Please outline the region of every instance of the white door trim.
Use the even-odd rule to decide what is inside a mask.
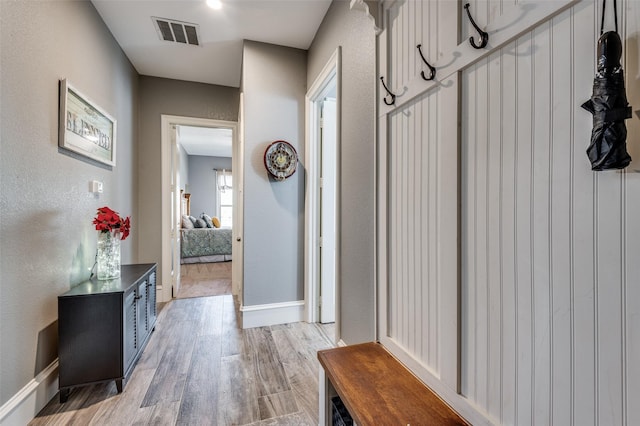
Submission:
[[[233,190],[233,218],[232,241],[233,260],[232,267],[232,294],[237,296],[240,306],[243,304],[243,298],[242,287],[244,272],[244,267],[243,262],[244,256],[243,252],[244,212],[244,107],[244,96],[241,91],[240,98],[237,128],[238,132],[233,132],[234,137],[233,148],[232,168]]]
[[[336,291],[335,284],[337,275],[335,268],[337,259],[335,254],[337,233],[336,221],[337,215],[336,202],[337,180],[336,182],[337,166],[335,160],[337,156],[337,147],[336,143],[337,131],[336,123],[337,119],[337,111],[335,99],[325,96],[317,104],[321,105],[321,130],[319,155],[321,176],[319,188],[321,193],[319,198],[320,226],[320,271],[319,290],[320,296],[319,323],[335,323],[336,303]],[[335,77],[330,86],[335,89]]]
[[[319,178],[317,151],[317,143],[319,136],[319,127],[316,119],[319,115],[317,101],[325,97],[328,85],[335,77],[336,85],[336,126],[337,130],[336,141],[337,150],[336,161],[337,166],[336,183],[336,235],[336,333],[339,333],[339,323],[340,299],[339,294],[340,258],[339,254],[340,242],[340,184],[341,108],[341,47],[337,47],[333,54],[306,94],[306,121],[305,160],[307,168],[305,207],[305,310],[304,317],[307,322],[317,322],[319,318],[318,243],[317,238],[319,226],[318,197],[317,182]]]
[[[161,260],[162,282],[158,287],[158,299],[162,302],[169,302],[172,298],[171,255],[171,201],[170,197],[171,191],[171,125],[178,125],[208,127],[222,127],[231,129],[233,136],[233,145],[237,144],[237,137],[238,127],[237,122],[211,119],[169,115],[161,114],[161,213],[162,253]],[[237,173],[234,169],[233,174]]]

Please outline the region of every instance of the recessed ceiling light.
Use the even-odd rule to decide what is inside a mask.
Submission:
[[[222,8],[222,4],[221,0],[206,0],[206,4],[211,8],[217,10],[221,9]]]

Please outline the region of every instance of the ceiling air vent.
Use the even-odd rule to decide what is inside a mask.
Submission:
[[[195,24],[162,18],[152,17],[156,30],[161,40],[199,46],[199,25]]]

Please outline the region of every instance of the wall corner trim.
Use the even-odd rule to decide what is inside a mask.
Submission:
[[[243,329],[289,323],[304,321],[304,300],[296,301],[269,304],[246,306],[241,306],[240,308],[242,327]]]
[[[58,392],[58,359],[56,359],[3,405],[0,408],[0,426],[7,426],[28,424],[38,413]]]

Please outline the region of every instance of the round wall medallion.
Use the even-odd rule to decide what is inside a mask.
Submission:
[[[295,173],[298,160],[297,152],[293,146],[287,142],[282,140],[278,140],[270,144],[267,148],[264,155],[264,160],[265,166],[269,173],[278,181],[282,181]]]

